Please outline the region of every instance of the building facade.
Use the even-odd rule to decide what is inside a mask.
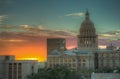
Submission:
[[[84,53],[83,55],[83,53],[79,54],[78,55],[72,52],[65,51],[64,54],[58,54],[60,55],[53,54],[49,55],[47,61],[48,59],[47,63],[47,67],[49,68],[53,68],[58,65],[63,65],[68,67],[72,69],[77,69],[84,68],[89,69],[87,68],[91,68],[94,67],[90,65],[94,64],[91,62],[92,59],[93,61],[92,57],[90,61],[89,55],[89,54]],[[69,53],[66,53],[67,52]]]
[[[92,73],[91,75],[91,79],[120,79],[120,73]]]
[[[107,51],[105,52],[106,51],[102,52],[102,51],[98,53],[98,68],[105,68],[103,67],[108,68],[113,68],[120,67],[120,51],[114,50],[110,51],[112,50]]]
[[[0,79],[27,79],[28,74],[29,75],[33,75],[31,74],[37,73],[39,66],[38,62],[35,60],[15,60],[15,57],[13,56],[0,56]]]
[[[108,67],[106,68],[112,68],[119,67],[120,65],[120,50],[114,49],[116,48],[112,45],[108,46],[107,49],[101,50],[103,49],[98,49],[98,37],[96,33],[96,28],[95,30],[94,23],[90,20],[89,16],[89,12],[87,11],[85,15],[85,20],[82,22],[80,30],[80,34],[78,36],[78,49],[74,50],[66,51],[62,51],[62,52],[58,50],[54,51],[53,52],[53,48],[51,51],[52,51],[49,55],[48,53],[47,60],[47,67],[49,68],[53,68],[57,65],[65,65],[73,69],[79,69],[77,68],[84,69],[82,68],[87,69],[96,69]],[[53,47],[56,47],[56,45],[54,46],[54,44],[50,44],[53,45]],[[57,43],[60,44],[57,46],[61,45],[61,43]],[[48,49],[49,51],[49,46]]]
[[[110,68],[119,68],[120,66],[120,51],[114,50],[115,51],[107,50],[103,50],[89,51],[85,50],[87,51],[80,51],[76,52],[72,51],[64,51],[64,53],[60,54],[62,53],[53,52],[52,54],[48,55],[47,60],[47,68],[53,68],[58,65],[64,65],[70,67],[72,69],[95,69]]]

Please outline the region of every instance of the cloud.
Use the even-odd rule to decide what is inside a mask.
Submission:
[[[0,39],[0,42],[19,42],[17,43],[21,42],[25,42],[25,40],[15,39]]]
[[[7,25],[2,26],[4,25],[0,26],[0,29],[6,29],[13,28],[13,26]]]
[[[24,44],[26,43],[27,44],[34,41],[37,42],[38,42],[42,39],[51,38],[69,38],[73,37],[77,39],[77,33],[71,32],[72,31],[62,30],[50,30],[41,25],[35,26],[25,25],[15,26],[11,26],[7,25],[9,26],[1,26],[0,29],[3,28],[7,30],[0,31],[0,42],[3,46],[5,42],[6,43],[10,43],[14,44],[15,43],[20,44],[22,42]],[[99,40],[99,45],[103,46],[110,45],[110,43],[113,43],[113,45],[118,46],[120,46],[120,40],[116,40],[116,39],[120,39],[120,30],[114,30],[116,31],[105,32],[107,33],[102,33],[98,35],[99,38],[98,42]],[[74,41],[73,39],[73,43],[75,42],[77,44],[76,40]],[[14,29],[16,31],[13,31]],[[11,30],[12,28],[13,30]],[[10,30],[12,31],[9,31]],[[21,31],[18,31],[19,30]]]
[[[20,25],[20,27],[24,29],[31,30],[31,29],[34,30],[32,29],[36,30],[34,29],[38,30],[36,29],[41,30],[45,30],[46,28],[44,26],[40,25],[35,26],[25,25]]]
[[[44,30],[45,29],[44,26],[39,25],[39,26],[36,27],[39,29],[43,29]]]
[[[67,37],[77,35],[69,31],[61,30],[50,30],[46,28],[45,27],[45,26],[40,25],[36,26],[22,25],[22,27],[23,29],[29,31],[27,32],[33,33],[37,35],[39,35],[51,37]]]
[[[77,13],[73,13],[65,15],[66,16],[75,16],[80,17],[84,16],[84,13],[83,12],[79,12]]]
[[[20,25],[21,28],[25,28],[26,29],[31,27],[28,25]]]
[[[112,45],[110,44],[113,43],[111,44],[115,46],[119,46],[120,48],[120,40],[116,40],[106,39],[99,39],[98,41],[99,45],[106,46]]]
[[[14,39],[19,40],[21,40],[21,38],[24,40],[36,40],[41,37],[52,38],[56,37],[65,38],[74,36],[77,35],[69,31],[61,30],[50,30],[46,28],[44,28],[46,27],[41,25],[35,26],[25,25],[21,25],[19,26],[0,26],[0,29],[3,29],[1,30],[0,31],[0,38],[1,38],[5,40],[7,39],[10,40],[16,40]]]
[[[106,34],[102,34],[102,36],[111,37],[115,36],[116,35]]]
[[[114,39],[112,40],[119,39],[120,39],[120,30],[113,30],[115,31],[110,31],[105,33],[99,34],[99,38],[110,39]]]
[[[59,37],[64,38],[76,36],[77,35],[73,33],[68,31],[62,30],[56,30],[52,31],[48,34],[51,35],[55,37]]]
[[[0,25],[3,23],[6,18],[8,18],[8,15],[1,15],[0,18]]]
[[[0,32],[24,32],[26,31],[22,28],[18,26],[6,25],[0,25]]]
[[[47,38],[51,37],[55,38],[53,37],[59,37],[64,38],[77,36],[77,33],[71,31],[65,30],[51,30],[47,28],[44,27],[46,26],[40,25],[33,26],[29,25],[25,25],[13,26],[5,25],[7,26],[0,26],[0,31],[1,35],[0,33],[0,38],[3,37],[7,38],[10,37],[12,38],[13,37],[19,38],[18,37],[22,38],[31,37],[31,38],[33,37],[37,38],[35,37],[42,37],[40,36],[45,37],[49,37]],[[104,33],[98,34],[99,39],[108,39],[115,40],[120,39],[120,30],[115,30],[113,31],[112,31]]]

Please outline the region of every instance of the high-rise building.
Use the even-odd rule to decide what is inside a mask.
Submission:
[[[62,52],[63,51],[64,51],[66,45],[65,44],[65,39],[63,38],[48,38],[47,41],[47,52],[49,55],[52,51],[57,50]]]
[[[80,34],[78,36],[78,49],[81,50],[93,50],[98,48],[98,37],[96,33],[96,28],[95,30],[94,24],[90,19],[88,10],[85,15],[85,19],[82,23],[80,29]]]

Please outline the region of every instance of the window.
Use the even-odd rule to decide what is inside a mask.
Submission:
[[[9,64],[8,68],[9,67],[8,71],[8,75],[9,79],[12,79],[12,75],[13,69],[12,71],[13,66],[12,68],[12,63],[9,63]]]
[[[102,58],[103,56],[102,52],[101,54],[100,54]]]
[[[81,66],[81,63],[79,63],[78,66]]]
[[[50,64],[50,67],[52,67],[52,64]]]
[[[63,62],[63,59],[60,59],[60,62]]]
[[[13,64],[11,63],[9,63],[9,66]]]
[[[102,68],[104,66],[102,62],[101,65]]]
[[[85,65],[87,64],[83,63],[83,67],[87,66]]]
[[[73,62],[75,62],[75,59],[73,59]]]
[[[111,55],[107,54],[106,53],[106,57],[109,57]]]
[[[18,76],[18,79],[22,79],[21,76]]]
[[[71,67],[71,64],[69,62],[68,66]]]
[[[18,72],[19,76],[18,74],[18,79],[21,79],[22,68],[22,64],[20,63],[18,63]]]
[[[5,56],[5,60],[9,60],[9,56]]]
[[[83,62],[86,62],[85,58],[84,60],[83,58]]]
[[[81,59],[78,59],[79,62],[81,62]]]
[[[73,64],[73,67],[76,67],[76,64]]]

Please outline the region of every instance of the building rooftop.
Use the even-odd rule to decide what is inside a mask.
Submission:
[[[62,53],[57,50],[53,50],[51,54],[48,55],[65,55],[63,54],[70,55],[74,55],[78,54],[81,55],[82,54],[83,55],[95,53],[109,53],[117,51],[118,50],[111,50],[105,49],[91,50],[77,50],[73,49],[75,50],[67,50]]]

